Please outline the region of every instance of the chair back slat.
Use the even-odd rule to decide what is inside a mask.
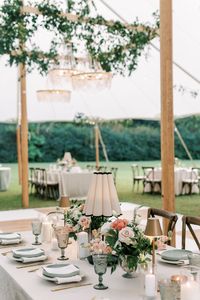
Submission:
[[[183,216],[182,219],[182,249],[185,249],[186,247],[186,229],[188,228],[199,250],[200,250],[200,243],[197,236],[196,235],[194,230],[192,226],[193,225],[200,226],[200,217],[187,216]]]

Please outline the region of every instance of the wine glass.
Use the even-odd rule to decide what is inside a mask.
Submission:
[[[93,286],[95,289],[102,290],[109,288],[103,284],[103,274],[105,274],[107,269],[107,255],[105,254],[93,254],[93,260],[95,273],[99,275],[99,279],[98,277],[99,283]]]
[[[60,260],[68,260],[68,259],[65,255],[65,249],[67,248],[69,239],[69,233],[66,227],[64,226],[56,226],[58,227],[54,227],[56,238],[57,238],[58,246],[61,250],[61,256],[57,259]]]
[[[31,244],[34,245],[41,245],[41,242],[38,241],[38,237],[41,233],[42,226],[42,222],[39,220],[33,220],[32,223],[32,232],[34,236],[35,234],[35,242]]]

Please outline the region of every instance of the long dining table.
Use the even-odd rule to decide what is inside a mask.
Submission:
[[[66,289],[67,284],[58,285],[53,282],[47,281],[40,277],[38,273],[42,267],[41,265],[25,267],[25,264],[20,263],[13,260],[9,252],[12,248],[12,246],[0,247],[0,300],[42,300],[46,299],[51,300],[62,300],[67,299],[80,300],[94,300],[100,299],[119,300],[123,299],[128,300],[139,300],[146,299],[144,296],[144,273],[138,273],[138,277],[130,279],[123,278],[122,275],[124,272],[120,267],[112,274],[109,266],[106,273],[103,277],[103,282],[108,286],[108,290],[95,290],[92,286],[98,282],[98,276],[95,274],[93,266],[89,264],[87,260],[79,260],[77,257],[77,243],[73,240],[66,250],[66,254],[70,259],[67,261],[79,267],[84,276],[83,281],[88,285]],[[157,278],[169,277],[175,274],[180,274],[180,266],[163,263],[157,261]],[[60,256],[60,250],[51,250],[51,243],[43,243],[40,247],[45,250],[49,257],[49,262],[53,263],[58,262],[56,258]],[[22,232],[23,243],[28,247],[30,246],[34,239],[34,237],[30,231],[28,232]],[[158,292],[157,295],[154,299],[160,299],[160,295]]]

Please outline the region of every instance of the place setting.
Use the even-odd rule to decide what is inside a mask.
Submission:
[[[25,248],[20,248],[11,250],[11,252],[7,254],[8,259],[18,262],[23,264],[23,266],[17,266],[17,268],[22,268],[35,265],[40,264],[48,259],[48,257],[44,250],[40,248],[32,247],[23,247]]]
[[[41,267],[36,273],[41,279],[52,282],[59,286],[58,288],[54,288],[50,290],[53,291],[59,291],[65,289],[69,289],[71,288],[84,286],[91,285],[86,279],[86,278],[85,274],[81,271],[79,267],[73,264],[59,263],[54,263],[56,264],[51,264]]]
[[[163,263],[178,265],[188,265],[189,263],[189,255],[193,254],[192,253],[192,251],[183,249],[169,249],[171,250],[167,250],[160,252],[162,253],[156,253],[160,255],[159,261]]]
[[[7,246],[11,245],[20,244],[22,241],[22,237],[20,233],[14,232],[1,232],[0,235],[0,248],[5,248]]]

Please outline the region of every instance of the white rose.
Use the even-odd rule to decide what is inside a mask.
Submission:
[[[119,231],[119,241],[124,243],[128,245],[133,244],[133,241],[130,239],[135,237],[133,236],[135,235],[133,231],[130,227],[127,227],[123,228],[123,229]]]
[[[80,211],[77,209],[75,209],[73,213],[73,218],[76,220],[78,220],[80,216]]]
[[[138,226],[139,225],[142,219],[141,215],[139,215],[137,214],[135,218],[135,222]]]
[[[108,234],[107,233],[111,228],[111,223],[110,222],[106,222],[106,224],[105,222],[101,228],[101,234],[106,235],[104,234]]]

